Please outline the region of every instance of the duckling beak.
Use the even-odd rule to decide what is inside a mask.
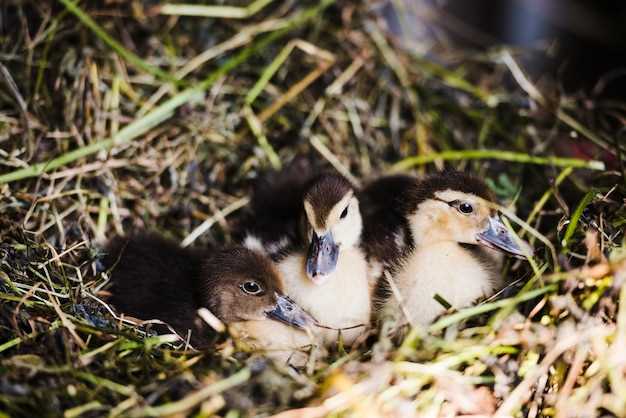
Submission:
[[[531,253],[530,245],[520,239],[516,239],[497,216],[490,217],[487,229],[477,234],[477,238],[478,242],[491,248],[503,251],[518,258],[524,258]],[[520,240],[522,245],[519,244]]]
[[[320,237],[314,232],[307,256],[306,267],[307,274],[312,281],[317,284],[321,284],[325,280],[325,276],[331,274],[336,268],[339,249],[338,245],[334,241],[333,235],[330,231]]]
[[[267,312],[266,315],[271,319],[279,321],[295,327],[305,329],[313,326],[316,322],[314,318],[286,296],[282,295],[276,294],[276,303],[273,309]]]

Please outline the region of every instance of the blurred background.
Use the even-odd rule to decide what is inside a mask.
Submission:
[[[534,79],[546,78],[557,83],[560,90],[569,94],[583,91],[590,96],[607,95],[616,98],[623,98],[625,93],[626,51],[626,4],[618,1],[604,0],[590,2],[582,0],[479,0],[475,1],[449,0],[434,1],[422,0],[392,0],[378,3],[379,12],[384,18],[389,29],[409,51],[443,62],[452,63],[459,58],[459,49],[470,55],[475,52],[494,53],[506,44],[519,57],[525,68]]]

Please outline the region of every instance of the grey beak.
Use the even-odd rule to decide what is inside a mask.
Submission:
[[[519,258],[523,258],[531,254],[530,245],[523,241],[522,242],[526,248],[522,248],[500,219],[496,215],[489,218],[488,228],[476,235],[478,242],[491,248],[497,249]]]
[[[305,329],[313,326],[316,322],[314,318],[286,296],[282,295],[276,294],[276,303],[273,309],[267,312],[266,315],[271,319],[279,321],[295,327]]]
[[[339,250],[338,246],[335,243],[331,232],[329,232],[319,238],[314,232],[312,238],[307,257],[306,266],[307,275],[312,279],[314,279],[318,276],[325,276],[333,272],[336,268]]]

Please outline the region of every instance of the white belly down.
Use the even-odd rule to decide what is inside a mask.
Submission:
[[[321,286],[314,284],[307,276],[305,270],[305,257],[301,254],[296,254],[289,256],[280,262],[278,266],[282,274],[285,285],[285,293],[290,297],[300,306],[307,311],[322,325],[334,329],[316,328],[315,333],[322,340],[325,345],[331,345],[338,340],[339,328],[352,328],[342,330],[341,335],[344,342],[349,345],[369,327],[371,311],[371,287],[368,281],[367,272],[367,264],[363,255],[358,249],[351,249],[340,252],[336,269]]]
[[[262,352],[267,356],[281,363],[287,363],[297,367],[301,367],[305,365],[312,347],[317,345],[314,336],[308,334],[304,331],[276,321],[267,319],[269,320],[236,322],[229,325],[229,329],[240,345],[247,350],[258,351]]]
[[[439,295],[454,308],[459,309],[470,305],[481,297],[491,295],[498,288],[492,269],[482,263],[470,253],[455,243],[444,242],[430,245],[424,248],[417,248],[393,279],[402,300],[403,309],[401,309],[396,297],[391,296],[385,309],[389,309],[401,318],[407,313],[409,322],[424,325],[428,324],[445,311],[445,307],[435,299],[435,295]]]

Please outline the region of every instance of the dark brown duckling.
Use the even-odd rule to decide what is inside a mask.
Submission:
[[[280,322],[291,326],[274,327],[279,332],[306,334],[296,328],[303,329],[313,324],[315,320],[284,295],[282,281],[269,259],[255,251],[242,247],[205,251],[185,249],[172,242],[154,234],[142,234],[128,239],[115,239],[108,246],[104,264],[111,270],[112,283],[110,303],[120,312],[143,320],[158,319],[168,324],[184,339],[190,331],[190,343],[197,348],[207,347],[212,341],[216,333],[197,316],[198,308],[205,308],[226,324],[242,323],[269,322]],[[260,340],[273,339],[271,335],[252,335]]]

